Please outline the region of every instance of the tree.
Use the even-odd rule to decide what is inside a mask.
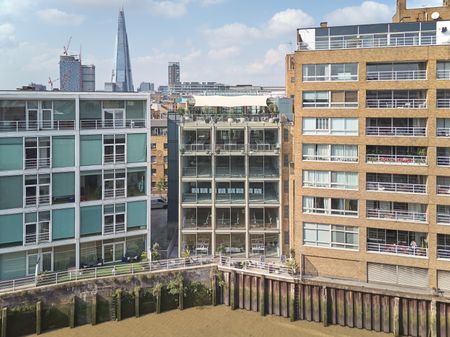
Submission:
[[[161,257],[160,252],[160,245],[157,243],[155,243],[152,248],[151,257],[152,257],[152,261],[155,261],[160,260]]]
[[[157,188],[159,192],[160,193],[167,190],[167,186],[166,182],[162,177],[157,183]]]

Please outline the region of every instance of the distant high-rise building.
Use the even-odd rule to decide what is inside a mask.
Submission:
[[[119,10],[118,23],[118,28],[116,42],[115,65],[115,70],[113,70],[112,79],[112,83],[105,83],[105,90],[111,91],[124,92],[134,92],[130,59],[128,41],[126,29],[125,18],[123,9]]]
[[[168,69],[168,84],[169,88],[181,83],[180,78],[180,63],[178,62],[169,62]]]
[[[81,60],[78,55],[60,55],[60,90],[63,91],[77,92],[84,91],[95,91],[95,65],[82,65]]]
[[[139,87],[138,90],[140,92],[153,92],[155,91],[155,87],[154,83],[146,82],[142,82]]]

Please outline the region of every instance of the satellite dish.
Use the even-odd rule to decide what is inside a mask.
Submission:
[[[440,15],[439,12],[433,12],[431,15],[432,19],[435,20],[439,19]]]

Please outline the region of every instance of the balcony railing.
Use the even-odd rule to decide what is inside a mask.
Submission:
[[[52,130],[75,130],[75,121],[69,120],[59,120],[57,121],[0,121],[0,132],[16,132],[29,131]]]
[[[308,50],[323,50],[346,49],[373,48],[398,47],[413,46],[432,45],[436,44],[436,36],[426,36],[418,37],[420,36],[400,37],[378,37],[362,35],[357,36],[350,35],[352,36],[342,36],[342,40],[332,40],[328,39],[320,41],[315,41],[315,46],[313,49],[307,42],[299,42],[298,47],[299,51]]]
[[[182,145],[182,151],[183,149],[185,153],[191,152],[189,153],[203,152],[207,152],[211,151],[211,144],[193,143],[195,144],[186,144]]]
[[[191,167],[186,167],[184,168],[183,169],[183,176],[186,177],[211,177],[212,173],[211,174],[212,170],[211,167],[207,168]]]
[[[224,193],[225,194],[219,193],[221,194],[216,194],[216,203],[227,204],[241,204],[245,203],[245,198],[244,194],[240,194]]]
[[[369,97],[366,101],[366,108],[385,109],[399,108],[410,109],[423,109],[427,108],[427,99],[370,99]]]
[[[359,104],[358,102],[303,102],[303,108],[358,108]]]
[[[372,252],[384,253],[398,255],[404,255],[418,257],[428,257],[428,248],[424,248],[415,246],[411,246],[391,244],[368,242],[367,245],[367,251]]]
[[[202,194],[188,193],[184,193],[183,196],[183,202],[186,203],[202,203],[206,204],[211,203],[211,195],[209,194]]]
[[[267,195],[263,196],[250,194],[249,201],[250,199],[250,203],[255,204],[276,204],[279,202],[279,198],[275,195]]]
[[[449,109],[450,107],[450,99],[446,98],[447,99],[437,99],[437,108],[442,108]]]
[[[358,185],[346,184],[347,183],[329,182],[308,181],[303,181],[303,186],[309,188],[329,188],[333,189],[354,190],[358,190]]]
[[[425,80],[427,77],[426,70],[413,70],[409,71],[377,71],[367,72],[366,80],[370,81],[386,81],[409,80]]]
[[[403,165],[427,165],[427,156],[417,155],[399,155],[377,154],[367,154],[367,163],[374,164],[380,164]]]
[[[426,136],[426,127],[372,127],[368,126],[366,129],[366,134],[369,136],[389,136],[418,137],[422,137]]]
[[[450,249],[440,248],[438,248],[437,251],[437,258],[440,259],[450,259]]]
[[[125,223],[121,222],[122,223],[110,224],[105,224],[103,228],[104,228],[103,230],[105,235],[109,235],[113,234],[124,233],[125,231]]]
[[[277,218],[273,219],[273,221],[261,219],[259,218],[251,218],[249,221],[250,230],[271,230],[278,229],[279,227],[279,219]]]
[[[448,156],[438,156],[437,159],[437,165],[440,166],[450,166],[450,157]]]
[[[333,209],[316,208],[310,207],[303,207],[303,212],[309,214],[321,214],[330,215],[345,216],[349,216],[353,217],[358,216],[358,211],[353,210]]]
[[[105,164],[120,163],[124,163],[125,161],[125,154],[105,154],[104,157],[104,162]]]
[[[216,144],[216,151],[217,153],[222,152],[244,152],[245,150],[245,144]]]
[[[92,120],[80,120],[80,127],[82,130],[95,129],[118,129],[131,128],[129,129],[138,128],[146,128],[146,119],[137,119],[115,120],[116,121],[110,120]]]
[[[439,137],[450,137],[450,128],[437,128],[436,135]]]
[[[251,144],[249,145],[249,149],[250,151],[259,152],[276,152],[280,149],[280,145],[278,144],[258,143],[260,144]]]
[[[209,229],[212,227],[211,223],[211,219],[210,217],[201,219],[196,219],[195,217],[193,218],[184,218],[183,221],[183,229]]]
[[[371,182],[366,182],[366,187],[367,191],[390,192],[406,193],[410,193],[425,194],[426,192],[426,184],[418,184],[402,183],[380,182]]]
[[[450,79],[450,70],[437,70],[437,79]]]
[[[50,203],[50,196],[48,195],[41,195],[37,196],[26,196],[25,199],[25,204],[26,206],[45,205],[49,205]]]
[[[235,222],[230,219],[227,219],[223,218],[221,219],[217,219],[216,221],[217,229],[228,230],[234,230],[245,229],[245,223]]]
[[[316,161],[337,162],[358,162],[358,157],[356,156],[341,156],[325,155],[327,156],[319,155],[303,155],[303,160],[306,161]]]
[[[392,210],[371,209],[367,209],[367,218],[378,219],[390,220],[399,221],[405,221],[416,222],[427,223],[427,213],[417,212],[402,211]]]
[[[450,195],[450,185],[437,185],[437,194]]]
[[[241,177],[245,176],[245,167],[223,167],[217,166],[216,169],[216,177]]]
[[[29,234],[25,235],[25,240],[24,244],[27,245],[31,245],[50,242],[50,233],[47,229],[47,231],[43,231],[38,234],[36,233]]]
[[[274,168],[268,169],[270,168],[255,167],[251,167],[249,171],[249,176],[252,177],[279,177],[279,170]]]
[[[121,198],[125,197],[125,188],[117,188],[115,189],[105,189],[104,194],[104,198],[107,199],[112,199]]]
[[[25,159],[25,169],[48,168],[50,168],[50,158],[46,157],[48,158],[41,158],[37,159],[35,158],[31,158]]]
[[[441,224],[450,224],[450,214],[444,213],[437,213],[437,222]]]

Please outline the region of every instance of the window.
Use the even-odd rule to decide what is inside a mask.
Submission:
[[[121,233],[125,232],[125,210],[126,208],[124,203],[119,204],[105,205],[103,208],[103,235]]]
[[[51,151],[50,142],[50,137],[25,137],[25,169],[49,168],[50,166]]]
[[[348,226],[342,226],[326,224],[303,223],[304,232],[303,241],[304,245],[311,246],[357,250],[359,249],[359,231],[358,227]]]
[[[104,263],[109,263],[118,262],[122,260],[122,258],[125,254],[125,243],[123,242],[117,242],[113,243],[103,244],[102,249],[102,255]]]
[[[125,163],[125,146],[126,142],[125,139],[125,135],[104,135],[103,141],[104,155],[104,164],[119,163]]]
[[[284,193],[289,193],[289,180],[284,180]]]
[[[146,168],[129,168],[127,172],[127,196],[129,197],[146,196]]]
[[[155,169],[151,169],[152,176],[156,176],[157,174],[157,170]]]
[[[438,61],[437,64],[437,79],[450,79],[450,62],[448,61]]]
[[[125,116],[124,101],[103,101],[103,111],[102,109],[103,117],[103,128],[112,128],[110,129],[125,128]]]
[[[288,167],[289,165],[289,157],[286,153],[283,157],[283,163],[284,167]]]
[[[319,171],[312,171],[304,170],[303,173],[303,186],[307,187],[322,188],[328,188],[350,190],[358,190],[358,173],[354,172],[341,172]]]
[[[315,197],[303,196],[303,212],[306,213],[323,214],[330,215],[353,216],[358,216],[358,201],[353,199],[346,199],[319,197]]]
[[[358,78],[358,64],[354,63],[340,63],[336,64],[317,64],[303,65],[303,82],[328,81],[356,81]]]
[[[45,212],[31,213],[24,213],[24,244],[37,244],[41,243],[50,242],[50,211],[43,211]]]
[[[126,175],[125,170],[121,169],[117,170],[112,170],[104,171],[104,199],[110,199],[121,198],[125,197],[126,181]]]
[[[50,189],[51,191],[50,174],[44,174],[42,175],[26,175],[25,178],[25,207],[35,206],[42,205],[50,205]]]
[[[359,131],[358,128],[358,118],[309,118],[307,117],[302,119],[302,131],[304,135],[314,135],[318,134],[323,135],[352,136],[357,136]]]
[[[155,164],[157,161],[157,157],[155,156],[151,156],[151,164]]]
[[[80,200],[81,202],[85,201],[102,200],[102,171],[87,171],[85,172],[81,172],[80,177]]]
[[[285,127],[283,130],[283,138],[284,142],[288,142],[289,140],[289,129]]]
[[[168,147],[168,143],[164,143],[164,149],[167,149]]]
[[[66,172],[62,173],[52,173],[52,203],[54,204],[71,203],[75,202],[75,174],[72,172]]]
[[[151,149],[156,149],[157,148],[157,144],[155,143],[151,143]]]
[[[306,108],[358,108],[358,91],[304,91],[303,94],[303,107]]]
[[[324,161],[347,162],[358,162],[358,146],[356,145],[314,144],[303,144],[303,151],[302,156],[303,160],[316,161]]]
[[[17,170],[21,170],[23,166],[23,137],[11,138],[7,138],[0,138],[0,171]]]

